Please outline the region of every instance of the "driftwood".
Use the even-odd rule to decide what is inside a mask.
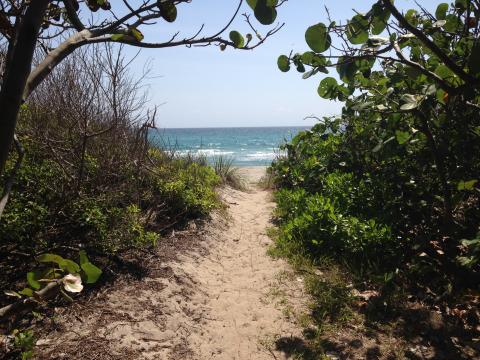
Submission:
[[[7,321],[14,316],[20,315],[30,310],[36,306],[38,302],[47,300],[52,298],[58,294],[60,289],[61,283],[58,281],[53,281],[48,284],[42,289],[34,292],[34,296],[31,298],[21,299],[15,302],[0,309],[0,324]]]

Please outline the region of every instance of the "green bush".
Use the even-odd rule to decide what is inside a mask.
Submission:
[[[0,238],[7,243],[29,248],[82,244],[102,251],[113,252],[126,248],[153,245],[158,241],[159,234],[153,230],[160,230],[166,225],[178,223],[185,219],[208,215],[219,204],[215,190],[220,181],[211,167],[185,160],[162,159],[152,171],[137,170],[133,164],[124,164],[115,183],[98,183],[98,179],[103,170],[98,159],[91,154],[88,158],[84,175],[86,179],[81,189],[76,189],[76,184],[65,174],[60,166],[27,141],[25,145],[26,157],[17,175],[10,200],[0,222]],[[147,220],[147,214],[160,204],[163,205],[156,215]],[[9,175],[7,171],[2,181]]]
[[[303,249],[306,256],[314,259],[326,256],[341,259],[346,262],[358,264],[372,259],[381,258],[384,262],[387,257],[392,258],[395,253],[390,229],[386,226],[376,223],[375,219],[362,219],[346,214],[342,207],[336,204],[337,198],[317,194],[309,195],[303,190],[282,190],[276,193],[276,198],[278,206],[277,214],[281,217],[282,223],[281,228],[282,232],[278,241],[280,246],[285,246],[285,243],[295,243],[297,249]]]

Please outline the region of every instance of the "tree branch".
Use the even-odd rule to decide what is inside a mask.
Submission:
[[[21,165],[25,152],[21,144],[15,134],[14,139],[15,146],[18,156],[16,162],[9,177],[6,181],[1,199],[0,200],[0,218],[1,218],[10,195],[11,191],[13,185],[18,171]]]
[[[418,28],[410,24],[402,14],[398,10],[393,4],[391,0],[382,0],[384,5],[392,14],[403,27],[413,34],[439,58],[444,64],[464,81],[469,84],[474,84],[476,85],[480,83],[480,79],[474,77],[467,73],[459,66],[446,54]]]

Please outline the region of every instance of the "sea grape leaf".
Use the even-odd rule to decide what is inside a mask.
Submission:
[[[435,16],[437,20],[445,20],[447,12],[449,7],[448,3],[442,3],[438,5],[435,14]]]
[[[65,259],[59,255],[47,253],[41,255],[36,258],[38,262],[43,262],[41,263],[49,262],[53,262],[59,264]]]
[[[244,47],[245,44],[243,36],[237,31],[231,31],[229,35],[230,39],[234,44],[234,45],[236,48],[240,48]]]
[[[272,24],[275,20],[277,16],[277,12],[275,6],[277,2],[270,0],[256,0],[256,3],[254,7],[254,14],[256,18],[260,23],[264,25],[268,25]]]
[[[309,27],[305,34],[305,39],[309,47],[314,51],[318,53],[321,53],[325,51],[330,47],[331,43],[331,38],[326,25],[322,23],[317,24]]]
[[[337,65],[337,71],[339,75],[341,80],[347,83],[353,81],[355,75],[357,71],[357,68],[355,62],[351,59],[349,59],[345,57],[341,57],[338,61],[339,65]]]
[[[111,37],[112,40],[114,41],[118,41],[122,40],[125,36],[125,34],[113,34]]]
[[[77,263],[73,261],[68,259],[64,259],[63,261],[59,263],[60,268],[65,271],[70,273],[71,274],[75,274],[80,272],[80,268],[78,264]]]
[[[277,61],[278,68],[283,72],[288,72],[290,69],[290,63],[289,58],[285,55],[280,55]]]
[[[136,28],[135,27],[131,27],[130,30],[130,32],[135,39],[136,41],[141,42],[144,38],[144,36],[141,31],[140,31]]]
[[[80,259],[80,265],[86,276],[86,280],[84,281],[88,284],[91,284],[97,282],[102,273],[102,270],[90,262],[85,251],[81,250],[79,253]]]
[[[378,35],[384,31],[387,25],[387,23],[391,15],[391,14],[388,10],[384,8],[378,3],[373,5],[372,9],[373,17],[371,21],[371,31],[373,35]]]
[[[159,6],[161,14],[161,17],[166,21],[171,23],[175,21],[177,17],[177,9],[174,3],[172,2],[161,2]]]
[[[358,14],[353,17],[349,22],[347,26],[347,38],[351,43],[356,45],[365,43],[368,39],[369,34],[368,33],[369,26],[369,22],[368,18],[362,15]]]
[[[27,275],[27,281],[30,287],[31,287],[36,290],[39,290],[41,287],[41,283],[37,281],[37,274],[34,272],[28,272]]]
[[[319,86],[318,89],[318,93],[322,98],[331,99],[335,98],[337,92],[338,84],[335,78],[331,77],[326,77],[321,81]]]

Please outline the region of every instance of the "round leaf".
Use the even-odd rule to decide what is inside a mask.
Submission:
[[[289,58],[286,56],[284,55],[280,55],[277,61],[278,68],[283,72],[288,72],[290,69]]]
[[[437,20],[444,20],[446,17],[447,12],[449,7],[448,3],[442,3],[438,5],[435,14],[435,16]]]
[[[170,23],[175,21],[177,17],[177,9],[173,2],[163,2],[159,4],[161,15],[161,16],[165,21],[170,22]]]
[[[86,276],[86,282],[87,284],[91,284],[97,282],[102,273],[102,270],[90,262],[85,252],[83,250],[79,252],[80,258],[80,265]]]
[[[371,28],[372,34],[377,35],[383,32],[385,29],[387,25],[388,19],[389,19],[391,14],[388,10],[384,8],[378,3],[374,5],[373,4],[372,10],[373,16],[371,22]]]
[[[355,15],[352,19],[347,26],[347,37],[350,42],[355,45],[360,44],[367,42],[368,38],[369,20],[365,16],[359,15]]]
[[[326,51],[330,47],[331,43],[331,38],[328,32],[326,25],[322,23],[319,23],[308,28],[305,34],[305,39],[309,47],[314,51],[320,53]]]
[[[338,84],[335,78],[329,77],[325,77],[321,82],[318,88],[318,93],[322,98],[331,99],[335,98],[336,96]]]
[[[272,24],[275,20],[277,16],[277,12],[271,1],[267,0],[257,0],[256,6],[255,6],[254,10],[254,14],[257,19],[260,23],[264,25],[268,25]]]

